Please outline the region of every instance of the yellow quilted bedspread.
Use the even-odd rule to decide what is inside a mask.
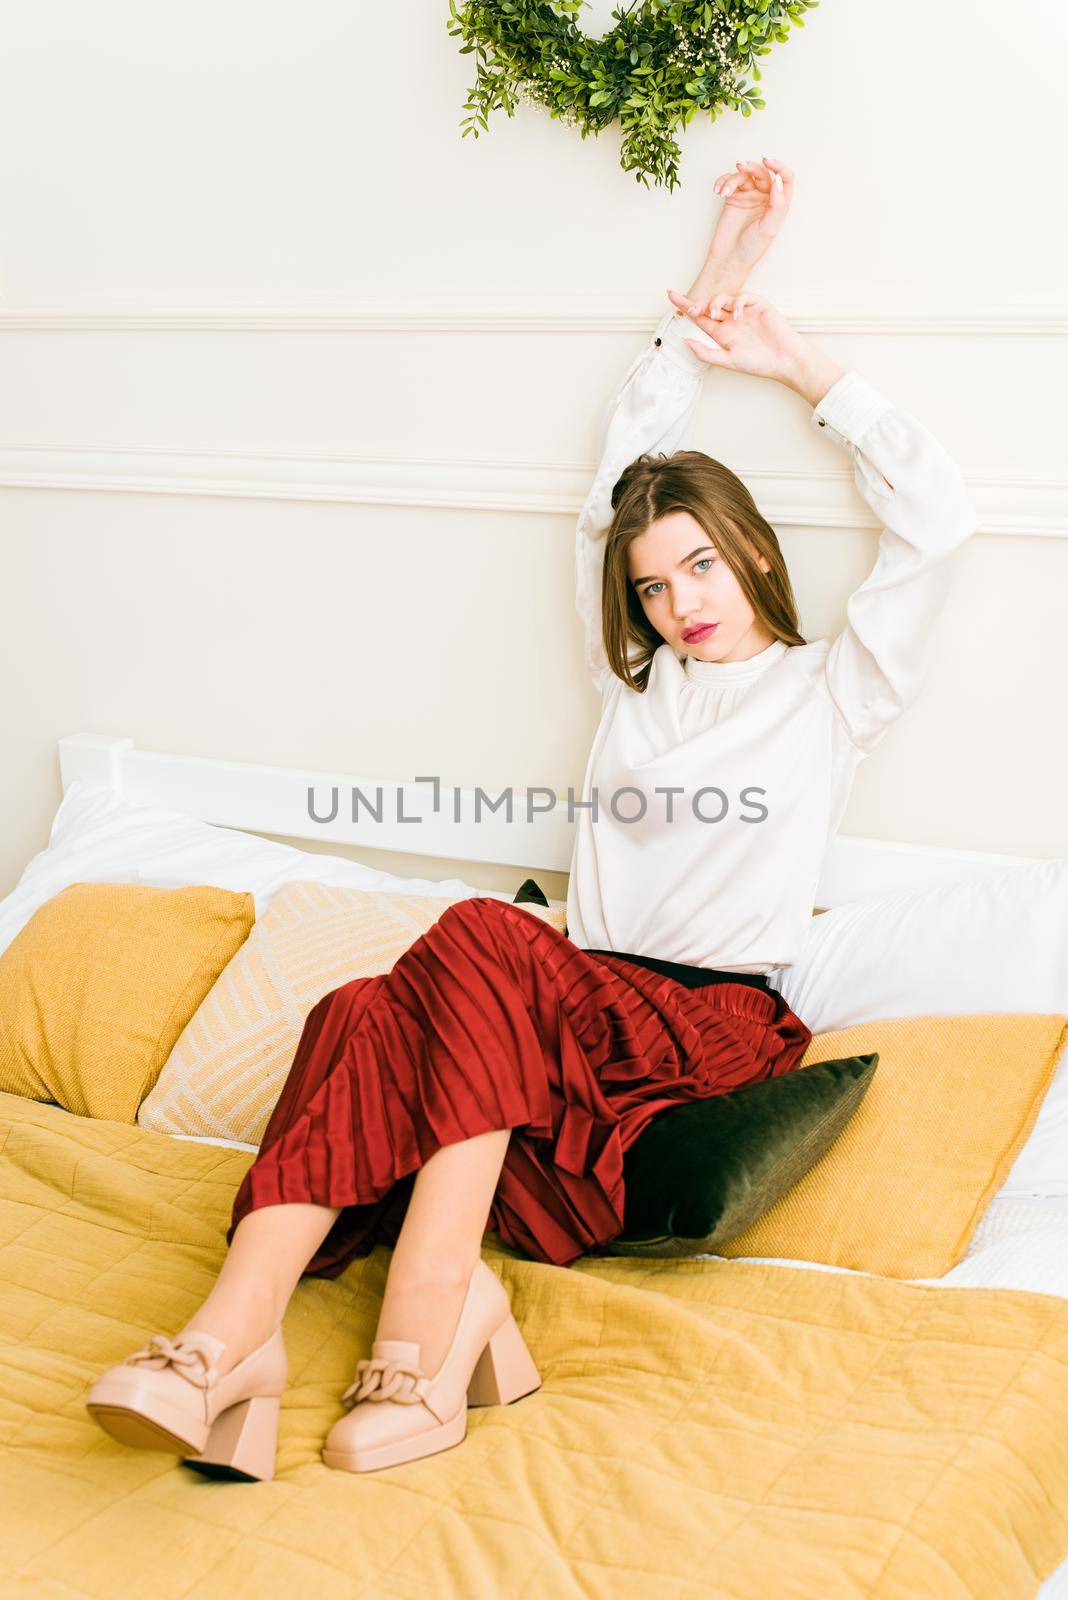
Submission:
[[[155,1332],[174,1332],[206,1294],[222,1259],[232,1197],[252,1155],[178,1140],[126,1124],[88,1120],[7,1094],[0,1101],[0,1596],[269,1600],[274,1596],[467,1597],[721,1597],[725,1600],[827,1600],[868,1595],[906,1600],[1028,1600],[1068,1549],[1068,1300],[1020,1291],[956,1289],[736,1261],[585,1260],[571,1270],[540,1265],[486,1244],[545,1382],[516,1405],[471,1411],[468,1438],[451,1452],[364,1477],[325,1468],[318,1453],[359,1357],[368,1353],[389,1256],[381,1247],[334,1280],[303,1278],[284,1323],[291,1383],[283,1403],[277,1478],[260,1484],[207,1480],[166,1455],[127,1448],[101,1433],[82,1407],[90,1383]]]

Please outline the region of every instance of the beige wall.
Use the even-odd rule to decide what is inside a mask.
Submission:
[[[788,232],[753,281],[827,349],[916,412],[948,445],[972,483],[985,529],[961,552],[926,694],[859,772],[845,832],[995,851],[1067,854],[1064,596],[1068,595],[1068,483],[1062,446],[1065,228],[1057,168],[1066,21],[1049,0],[1023,94],[991,107],[974,90],[1005,75],[1004,9],[980,0],[932,57],[927,6],[828,0],[765,66],[766,112],[688,129],[680,190],[647,192],[617,166],[618,136],[587,140],[529,108],[476,142],[458,135],[469,69],[444,28],[447,10],[405,0],[374,9],[325,0],[309,14],[278,7],[185,8],[179,21],[119,3],[95,9],[92,31],[74,4],[24,9],[9,26],[0,73],[0,136],[24,161],[4,164],[0,261],[0,893],[44,843],[60,794],[55,741],[74,731],[131,735],[144,748],[404,778],[423,772],[482,787],[580,784],[598,704],[583,674],[572,570],[575,514],[591,474],[597,417],[664,305],[664,287],[689,285],[714,212],[709,185],[738,156],[781,155],[800,175]],[[710,373],[692,441],[745,475],[781,534],[809,638],[836,630],[876,547],[840,450],[818,437],[796,396],[760,381]],[[511,888],[525,872],[373,854],[372,865]],[[564,875],[537,874],[552,895],[565,893]]]

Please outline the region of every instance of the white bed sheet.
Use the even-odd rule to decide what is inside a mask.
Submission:
[[[1053,1196],[996,1195],[977,1227],[963,1259],[941,1277],[908,1279],[915,1283],[948,1286],[1009,1288],[1068,1297],[1068,1195]],[[1068,1551],[1063,1561],[1036,1591],[1036,1600],[1068,1600]],[[732,1259],[768,1262],[773,1265],[829,1272],[856,1272],[848,1268],[781,1258],[740,1257]],[[170,1136],[255,1152],[258,1146],[216,1137],[175,1135]],[[701,1259],[721,1260],[726,1258],[710,1254]]]

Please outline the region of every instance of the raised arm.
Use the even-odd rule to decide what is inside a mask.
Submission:
[[[896,405],[855,371],[844,371],[796,331],[777,310],[758,297],[742,293],[727,303],[732,315],[720,323],[694,319],[710,336],[694,359],[728,369],[777,378],[809,403],[813,426],[851,452],[857,489],[882,524],[875,566],[847,602],[847,623],[830,645],[824,671],[825,688],[851,742],[866,756],[920,691],[927,670],[934,627],[949,590],[951,575],[947,559],[976,528],[976,511],[957,466],[932,434],[913,415]]]
[[[854,371],[848,371],[827,392],[812,411],[812,423],[851,453],[856,487],[882,524],[874,569],[847,600],[847,622],[830,646],[825,667],[826,686],[852,743],[865,755],[870,753],[894,720],[916,699],[926,675],[935,626],[951,587],[951,566],[947,559],[976,529],[977,513],[956,464],[932,435],[911,413],[897,406]]]
[[[597,469],[578,520],[576,533],[577,609],[584,625],[586,665],[598,689],[602,691],[611,675],[603,645],[602,618],[602,580],[605,536],[612,520],[611,492],[626,466],[644,452],[669,454],[685,446],[707,366],[687,345],[695,330],[680,308],[696,304],[705,316],[721,316],[715,302],[740,291],[751,268],[769,248],[790,206],[794,181],[792,172],[780,162],[765,157],[763,163],[739,162],[737,172],[721,175],[713,191],[723,203],[703,266],[685,296],[672,293],[673,307],[667,310],[646,346],[636,357],[601,418],[596,441]]]
[[[603,691],[611,674],[602,642],[602,579],[606,533],[612,521],[611,492],[626,466],[645,451],[670,453],[685,446],[707,367],[683,342],[691,328],[669,308],[648,344],[633,362],[600,422],[597,445],[598,468],[581,512],[576,530],[577,609],[584,625],[586,665],[598,690]]]

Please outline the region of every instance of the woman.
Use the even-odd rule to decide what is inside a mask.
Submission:
[[[452,905],[385,975],[345,983],[313,1007],[259,1150],[235,1196],[227,1257],[209,1296],[177,1336],[156,1338],[94,1384],[86,1405],[108,1433],[131,1444],[176,1451],[208,1475],[271,1477],[286,1364],[281,1318],[302,1274],[332,1277],[380,1240],[394,1245],[372,1356],[362,1360],[322,1452],[327,1465],[362,1472],[442,1451],[465,1437],[468,1404],[509,1403],[540,1384],[500,1281],[479,1255],[486,1226],[532,1258],[565,1266],[623,1229],[623,1157],[652,1117],[672,1106],[795,1069],[812,1036],[767,977],[796,958],[813,908],[822,855],[841,818],[856,767],[919,688],[930,633],[946,594],[946,556],[973,530],[974,514],[954,465],[920,423],[803,339],[772,306],[740,291],[787,215],[794,185],[790,169],[765,157],[717,180],[722,206],[704,267],[628,372],[610,410],[597,473],[578,525],[578,604],[602,711],[587,769],[569,884],[567,937],[520,907],[478,896]],[[848,624],[834,641],[805,642],[778,541],[742,483],[722,464],[681,448],[709,365],[777,380],[807,401],[815,424],[852,451],[858,487],[884,524],[876,567],[848,602]]]

